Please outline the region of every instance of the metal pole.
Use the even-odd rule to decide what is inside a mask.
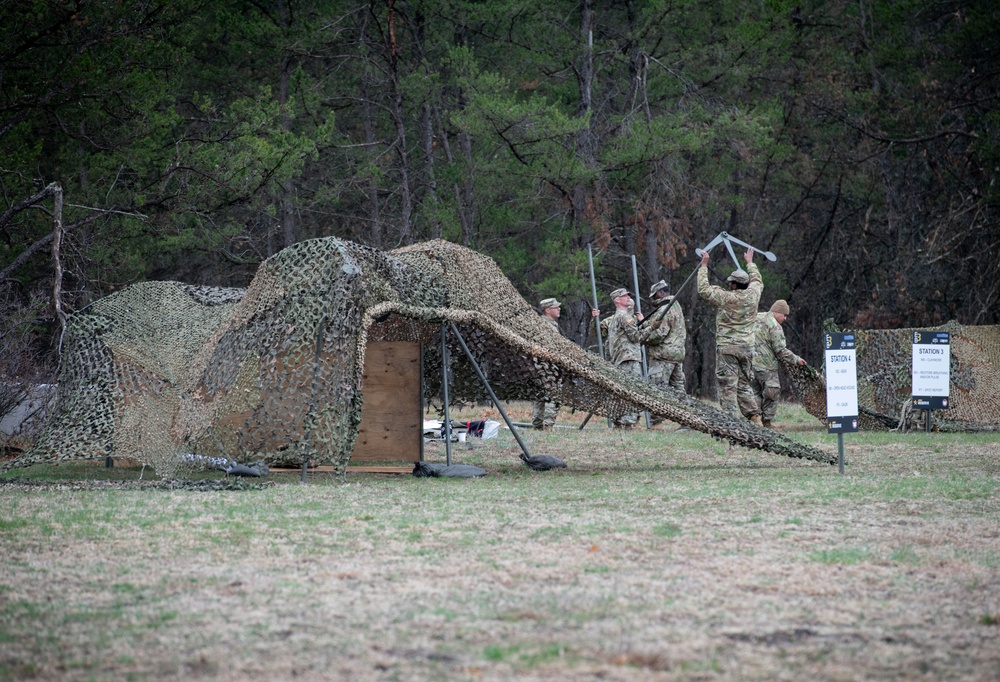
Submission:
[[[926,417],[925,432],[929,434],[933,431],[931,426],[932,420],[932,410],[928,409],[926,412]]]
[[[444,424],[442,430],[442,434],[445,440],[446,454],[446,465],[451,466],[451,433],[449,403],[448,380],[448,357],[446,343],[446,339],[447,327],[442,323],[441,332],[442,374],[443,389],[444,411]]]
[[[590,273],[590,278],[592,291],[593,309],[599,311],[599,304],[596,287],[591,244],[588,244],[588,257]],[[599,352],[600,357],[604,360],[604,355],[601,331],[600,326],[600,315],[598,314],[595,319]]]
[[[506,424],[511,431],[522,450],[526,458],[531,458],[531,455],[515,427],[513,423],[505,412],[492,388],[477,362],[472,355],[457,327],[452,321],[450,325],[462,348],[484,386],[487,390],[494,404],[500,413]]]
[[[635,295],[635,300],[636,312],[641,315],[642,314],[641,305],[641,298],[638,283],[636,258],[634,254],[631,257],[633,280],[633,284]],[[642,367],[642,377],[644,382],[648,384],[648,368],[645,345],[640,344],[641,359]],[[647,430],[651,428],[650,414],[648,410],[643,412],[644,417]]]
[[[838,436],[838,470],[840,475],[843,475],[845,473],[844,464],[844,447],[843,432],[837,434]]]
[[[588,243],[588,258],[592,291],[593,309],[599,311],[599,304],[596,287],[596,281],[594,271],[592,251],[592,245]],[[602,359],[605,359],[603,348],[600,320],[599,313],[594,319],[598,342],[599,354]],[[581,431],[591,416],[589,413],[580,427]],[[607,419],[608,428],[611,428],[612,422],[610,415]]]
[[[424,368],[423,359],[423,345],[421,341],[419,348],[419,373],[420,409],[421,433],[419,451],[419,462],[425,462],[425,447],[423,433],[423,421],[426,410],[426,405],[424,401],[424,389],[425,389],[423,372]]]

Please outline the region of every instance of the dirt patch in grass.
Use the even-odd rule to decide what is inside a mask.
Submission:
[[[736,448],[667,423],[654,431],[613,432],[596,418],[584,429],[521,432],[532,454],[556,454],[569,469],[534,473],[518,462],[518,446],[507,430],[491,441],[455,446],[452,460],[488,469],[483,479],[453,480],[367,474],[313,475],[303,487],[297,474],[271,475],[266,485],[239,491],[129,486],[140,470],[86,464],[13,472],[0,482],[0,544],[5,566],[0,583],[0,676],[4,679],[214,679],[491,680],[1000,679],[1000,435],[856,434],[845,438],[848,471]],[[781,406],[791,435],[836,452],[836,440],[794,406]],[[562,413],[559,423],[577,427],[584,416]],[[427,445],[428,460],[443,461],[443,447]],[[479,408],[457,414],[461,419],[491,415]],[[18,484],[11,477],[50,481],[47,485]],[[514,405],[514,419],[526,419],[527,407]],[[101,485],[113,476],[125,489]]]

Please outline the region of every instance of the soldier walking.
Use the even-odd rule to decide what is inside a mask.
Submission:
[[[762,280],[757,267],[753,262],[753,248],[748,248],[744,256],[748,271],[736,270],[727,279],[729,290],[708,283],[708,270],[709,252],[703,251],[697,277],[699,296],[717,309],[716,322],[716,340],[717,350],[716,373],[721,408],[736,416],[744,414],[755,424],[762,425],[759,406],[751,388],[753,350],[755,339],[756,313],[763,287]]]
[[[768,312],[764,312],[756,314],[755,341],[752,365],[753,369],[753,377],[751,387],[760,405],[760,412],[763,426],[770,427],[775,416],[780,395],[779,361],[793,365],[805,365],[806,361],[788,349],[782,326],[790,312],[789,304],[781,298],[773,303]]]

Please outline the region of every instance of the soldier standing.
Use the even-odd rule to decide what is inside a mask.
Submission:
[[[670,295],[669,286],[663,279],[650,287],[650,298],[655,308],[649,319],[641,328],[640,341],[646,345],[648,365],[647,377],[650,384],[659,388],[671,388],[685,392],[685,383],[683,364],[686,352],[686,331],[684,315],[680,303]]]
[[[634,313],[634,303],[627,289],[619,287],[610,293],[616,308],[615,314],[607,321],[607,352],[609,361],[626,373],[635,376],[638,380],[642,381],[642,370],[639,322],[644,316]],[[637,413],[623,415],[614,421],[617,428],[631,428],[639,418]],[[598,309],[591,312],[595,318],[600,314]]]
[[[762,280],[757,267],[753,262],[753,248],[748,248],[744,256],[747,264],[747,273],[737,269],[728,278],[729,290],[708,283],[708,267],[709,255],[707,251],[702,252],[701,265],[697,274],[699,296],[717,309],[716,324],[716,338],[717,352],[716,373],[721,408],[736,416],[742,412],[755,424],[762,425],[759,406],[750,385],[752,377],[752,362],[757,308],[763,288]]]
[[[556,403],[543,401],[534,403],[532,418],[532,426],[536,429],[548,429],[553,426],[560,410],[560,406]],[[542,310],[542,319],[548,323],[556,333],[560,333],[558,322],[561,312],[561,304],[556,298],[547,298],[539,301],[539,306]]]
[[[794,365],[804,365],[806,361],[788,349],[782,325],[791,311],[785,300],[779,299],[773,303],[768,312],[756,314],[755,342],[752,366],[754,375],[750,385],[759,403],[763,427],[770,427],[776,413],[780,392],[779,361]]]

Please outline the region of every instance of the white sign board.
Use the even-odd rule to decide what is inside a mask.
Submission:
[[[855,335],[850,333],[829,333],[824,335],[827,415],[828,433],[856,432],[858,428],[857,368]]]
[[[949,405],[950,375],[950,334],[946,332],[918,330],[913,332],[912,351],[912,405],[914,409],[934,410],[947,409]]]

